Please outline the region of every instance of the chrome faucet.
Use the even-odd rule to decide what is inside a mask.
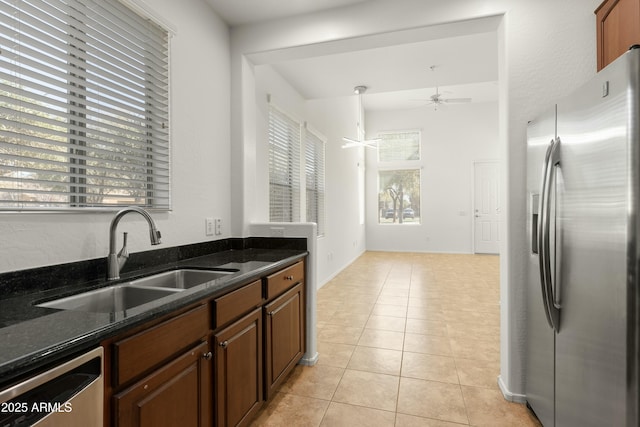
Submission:
[[[151,245],[156,245],[160,244],[161,233],[156,228],[154,221],[147,211],[138,207],[132,206],[120,210],[111,221],[110,230],[109,253],[107,259],[107,280],[114,280],[119,279],[119,273],[126,262],[129,256],[127,248],[127,232],[123,233],[123,247],[116,255],[116,231],[118,223],[123,216],[130,212],[137,212],[145,218],[149,226],[150,238]]]

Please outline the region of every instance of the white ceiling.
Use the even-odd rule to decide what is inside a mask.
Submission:
[[[492,32],[425,41],[318,56],[302,59],[277,62],[270,64],[306,99],[332,98],[352,94],[354,86],[363,85],[369,87],[362,101],[366,110],[412,108],[421,105],[414,99],[426,99],[435,92],[435,87],[448,98],[470,97],[476,102],[484,102],[497,99],[497,87],[494,83],[497,79],[497,34]]]
[[[372,0],[206,0],[221,17],[231,26],[253,23],[275,19],[316,12],[323,10],[347,6]]]
[[[497,83],[498,77],[497,27],[500,21],[499,17],[490,17],[471,21],[457,22],[420,29],[414,29],[395,34],[383,34],[357,40],[352,39],[281,51],[253,54],[250,58],[257,65],[270,65],[279,73],[306,99],[319,99],[353,95],[353,87],[360,85],[369,87],[363,98],[364,110],[383,110],[416,108],[427,104],[416,100],[429,98],[438,89],[444,98],[472,98],[473,102],[497,101],[498,91]],[[371,0],[206,0],[229,25],[252,23],[367,2]]]

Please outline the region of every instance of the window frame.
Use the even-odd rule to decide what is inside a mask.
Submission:
[[[422,158],[422,133],[420,129],[405,129],[407,130],[389,131],[385,131],[379,132],[378,137],[382,140],[378,143],[377,160],[378,164],[400,164],[416,162],[420,162]],[[413,159],[405,159],[397,160],[399,159],[385,160],[381,159],[381,154],[383,151],[380,146],[385,144],[385,136],[392,135],[409,134],[416,133],[418,137],[418,154],[417,158]]]

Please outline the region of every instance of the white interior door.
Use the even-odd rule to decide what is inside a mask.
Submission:
[[[499,175],[499,166],[498,161],[474,162],[474,253],[480,253],[499,254],[499,249],[500,231],[499,226],[500,222]]]

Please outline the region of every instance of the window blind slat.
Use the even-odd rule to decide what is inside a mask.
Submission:
[[[0,140],[0,146],[6,146],[7,142],[14,145],[27,146],[23,143],[29,142],[41,144],[45,144],[58,152],[62,149],[68,150],[77,148],[77,145],[69,145],[69,141],[62,140],[69,137],[68,133],[57,132],[29,124],[17,124],[20,128],[21,132],[0,129],[0,136],[6,137],[6,140]],[[168,148],[162,146],[154,145],[148,141],[128,140],[128,144],[104,141],[93,139],[93,142],[85,143],[81,146],[87,149],[92,149],[98,154],[104,154],[117,153],[125,151],[130,159],[134,162],[136,158],[148,159],[148,156],[153,153],[158,156],[157,161],[162,162],[164,157],[169,155]],[[30,130],[35,134],[26,134],[24,130]],[[76,137],[71,139],[84,139],[87,137],[81,137],[76,135]],[[70,129],[83,129],[78,127],[70,127]],[[45,135],[40,131],[46,131]],[[11,123],[7,120],[7,125]]]
[[[157,123],[161,123],[166,116],[166,108],[161,107],[168,104],[168,93],[150,93],[143,94],[139,91],[133,91],[123,88],[103,86],[98,85],[101,82],[81,77],[87,75],[78,69],[74,69],[74,76],[55,68],[47,68],[40,62],[23,57],[22,64],[23,68],[19,80],[9,73],[0,71],[0,75],[8,82],[15,81],[14,86],[30,93],[45,94],[55,100],[75,99],[89,106],[98,106],[126,117],[137,118],[144,114]],[[39,56],[43,61],[46,57],[34,52],[34,56]],[[158,106],[148,102],[151,100],[158,101]],[[90,85],[95,85],[95,89],[91,90]],[[0,56],[0,66],[4,62]]]
[[[122,179],[112,177],[109,179],[112,184],[108,186],[102,185],[93,185],[89,182],[82,186],[86,189],[91,189],[102,190],[106,189],[115,191],[124,190],[128,190],[132,187],[136,187],[143,188],[147,185],[146,181],[138,180],[139,181]],[[57,180],[52,174],[52,179],[48,180],[40,179],[30,179],[7,177],[0,178],[0,182],[8,182],[19,183],[25,186],[30,184],[47,185],[52,183],[61,188],[66,188],[77,187],[77,184],[66,181]],[[29,190],[33,192],[41,192],[44,190]],[[75,178],[85,178],[81,175],[76,175]],[[101,177],[95,177],[98,181]],[[60,192],[57,194],[64,194],[64,192]]]
[[[151,143],[161,152],[168,152],[168,134],[160,133],[156,135],[149,135],[144,133],[145,129],[140,126],[126,128],[112,125],[108,123],[85,120],[84,126],[73,124],[66,125],[57,118],[45,117],[34,112],[30,113],[25,112],[21,116],[19,122],[8,117],[4,126],[8,137],[20,138],[21,134],[28,130],[37,133],[45,134],[49,137],[65,139],[70,132],[86,134],[86,139],[98,141],[102,145],[112,148],[116,148],[122,145],[122,139],[128,139],[127,146],[144,155]],[[29,138],[26,134],[23,138]]]

